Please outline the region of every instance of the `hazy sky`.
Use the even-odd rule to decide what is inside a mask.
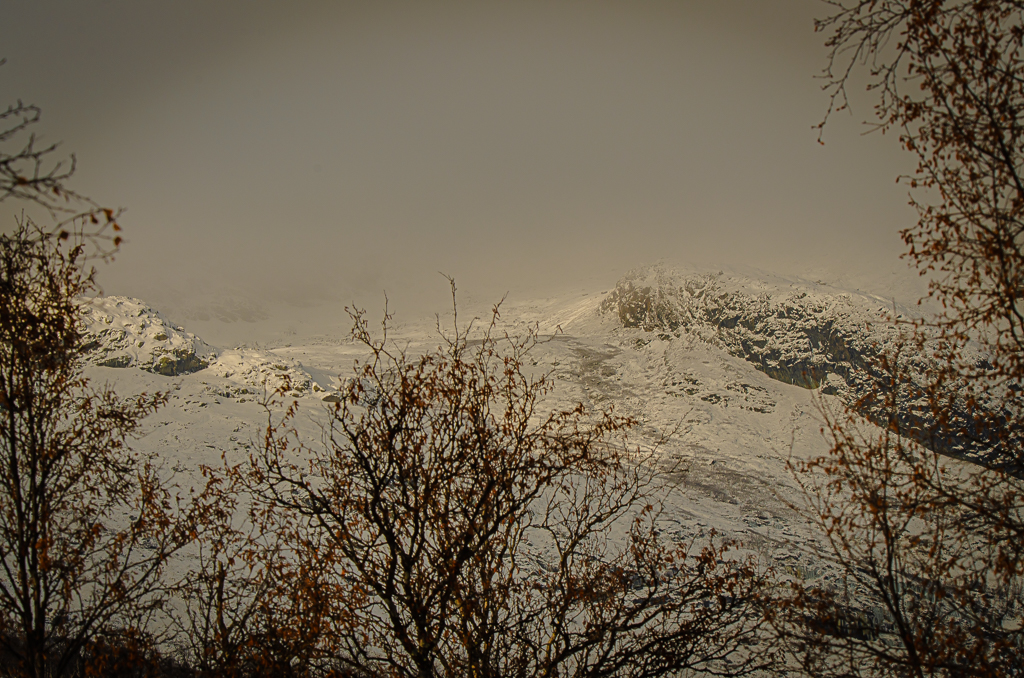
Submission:
[[[78,155],[79,169],[72,186],[106,204],[124,206],[127,243],[115,264],[100,272],[105,291],[154,298],[224,293],[293,300],[312,295],[346,299],[386,290],[398,298],[444,288],[437,270],[455,275],[464,291],[486,295],[605,277],[610,285],[627,268],[661,259],[751,265],[763,268],[897,266],[898,229],[914,221],[903,190],[893,179],[910,165],[891,136],[861,136],[869,105],[834,119],[820,147],[814,129],[828,103],[815,78],[824,64],[823,36],[813,33],[813,17],[826,8],[815,0],[400,2],[5,0],[0,33],[0,90],[5,104],[19,98],[39,104],[45,113],[41,133]]]

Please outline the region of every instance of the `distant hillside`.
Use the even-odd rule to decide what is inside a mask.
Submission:
[[[729,272],[701,273],[658,266],[639,269],[627,274],[599,305],[602,313],[613,315],[624,328],[636,328],[668,340],[687,334],[749,362],[772,379],[837,396],[876,423],[887,422],[890,415],[882,411],[883,398],[890,387],[890,377],[878,367],[881,356],[900,354],[900,361],[917,380],[930,361],[928,354],[907,341],[909,326],[906,322],[913,311],[876,296],[834,288],[821,283],[772,277],[757,277]],[[983,461],[993,454],[983,436],[968,433],[955,439],[938,439],[930,433],[929,411],[923,401],[902,403],[898,416],[900,427],[932,450]],[[953,415],[967,422],[963,409]]]
[[[85,336],[82,355],[87,363],[101,367],[134,368],[166,376],[184,375],[206,370],[228,382],[216,392],[221,396],[244,399],[274,393],[280,386],[286,386],[293,398],[315,393],[328,400],[334,396],[329,384],[318,384],[299,362],[257,348],[216,349],[194,334],[173,323],[141,300],[111,295],[83,301]]]

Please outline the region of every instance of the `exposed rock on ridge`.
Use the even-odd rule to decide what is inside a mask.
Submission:
[[[661,334],[665,338],[685,332],[696,335],[755,365],[758,369],[777,380],[809,388],[823,388],[826,393],[842,394],[863,388],[871,359],[898,340],[898,332],[891,320],[891,312],[880,298],[826,291],[820,286],[791,283],[786,287],[726,274],[687,274],[661,268],[636,270],[623,278],[601,304],[601,311],[615,313],[623,326]]]
[[[83,356],[86,362],[105,367],[125,368],[132,367],[167,376],[175,376],[209,369],[211,379],[210,390],[218,396],[236,399],[260,399],[281,391],[294,398],[316,393],[322,398],[332,398],[333,390],[317,384],[300,363],[267,350],[251,348],[216,350],[194,334],[171,322],[140,300],[126,297],[113,296],[83,300],[84,323]]]
[[[256,394],[265,397],[278,391],[287,392],[292,398],[325,391],[297,361],[264,350],[247,348],[223,350],[210,367],[211,372],[231,383],[221,395],[236,397],[240,394]]]
[[[100,366],[117,367],[136,367],[150,372],[171,376],[195,372],[206,368],[216,356],[216,351],[195,335],[172,323],[140,300],[122,296],[111,296],[85,300],[83,304],[85,337],[82,350],[86,361]]]
[[[623,278],[600,305],[600,312],[615,314],[623,327],[634,328],[669,340],[685,333],[699,338],[753,364],[757,369],[777,380],[837,396],[877,424],[887,425],[892,414],[883,405],[891,382],[878,360],[884,355],[900,355],[899,359],[911,375],[924,373],[930,359],[906,341],[895,321],[908,311],[876,296],[841,290],[818,283],[718,273],[698,273],[655,267],[635,270]],[[965,410],[959,407],[949,415],[962,423],[963,436],[947,437],[938,440],[932,433],[931,411],[924,398],[907,398],[894,416],[902,431],[927,447],[948,454],[982,461],[998,454],[990,437],[973,430]],[[634,340],[644,343],[642,334]]]

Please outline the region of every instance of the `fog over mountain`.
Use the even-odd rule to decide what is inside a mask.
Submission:
[[[43,120],[6,141],[50,146],[75,169],[67,187],[96,201],[91,224],[125,236],[114,258],[93,257],[99,294],[83,297],[76,286],[60,319],[48,322],[28,304],[7,343],[33,347],[27,366],[74,366],[107,402],[140,402],[124,429],[132,453],[181,498],[211,483],[211,539],[168,518],[189,544],[166,561],[170,581],[239,586],[236,603],[266,605],[268,638],[285,638],[255,573],[328,601],[332,588],[274,563],[336,578],[337,628],[383,621],[399,571],[345,543],[405,544],[371,535],[411,517],[412,530],[442,547],[423,570],[453,591],[480,588],[477,598],[446,594],[442,628],[457,608],[463,633],[523,592],[582,638],[642,639],[642,633],[591,623],[590,611],[686,610],[697,619],[723,619],[738,600],[748,620],[886,648],[908,641],[897,607],[973,620],[975,638],[1021,629],[1020,580],[1012,571],[992,596],[984,581],[1009,561],[979,525],[1019,528],[1021,461],[1019,341],[1003,356],[985,337],[999,322],[953,310],[952,338],[924,320],[939,311],[923,278],[900,255],[930,245],[900,234],[919,219],[898,176],[914,173],[914,156],[866,123],[878,99],[855,74],[846,79],[850,107],[834,113],[820,77],[829,55],[813,20],[829,10],[821,0],[295,0],[141,1],[7,0],[0,24],[0,83],[6,101],[39,105]],[[887,548],[946,560],[945,570],[918,566],[858,580],[868,560],[835,545],[885,533]],[[737,574],[740,562],[753,563],[771,595],[746,599],[728,581],[696,585],[689,601],[658,589],[720,565]],[[143,515],[126,504],[70,536],[129,525],[143,537],[125,551],[144,564],[152,544]],[[372,664],[398,647],[385,630],[375,641],[313,637],[333,659],[343,644]],[[197,599],[170,586],[166,618],[144,621],[173,642],[203,636],[168,622]],[[13,196],[0,233],[32,219],[49,226],[57,216]],[[23,338],[42,328],[69,328],[81,308],[84,334],[37,347]],[[0,392],[0,410],[60,427],[66,414],[24,407]],[[498,549],[479,552],[429,535],[434,526],[475,544],[498,535]],[[940,243],[935,251],[969,267],[1006,244],[966,256]],[[402,629],[399,642],[410,654],[437,646]],[[947,606],[945,571],[960,578],[960,608]],[[968,503],[947,499],[946,482],[971,484]],[[945,556],[947,526],[960,524],[959,556]],[[256,648],[254,624],[245,613],[238,647]],[[558,585],[585,615],[559,613]],[[555,646],[543,613],[536,627],[546,654]],[[402,556],[405,592],[423,583]],[[775,658],[736,636],[741,656]],[[19,168],[6,173],[8,186],[35,186]],[[46,285],[8,294],[5,312]],[[600,576],[578,579],[568,564],[575,559]],[[237,522],[240,551],[204,551],[230,542]],[[523,487],[519,508],[505,512],[500,502]],[[660,650],[645,645],[637,661],[661,661]],[[956,289],[983,299],[985,280]],[[573,522],[603,526],[560,537]],[[786,603],[790,582],[809,597]],[[516,630],[510,643],[543,647]],[[675,555],[647,560],[658,542]],[[996,297],[1015,311],[1016,290]],[[67,400],[84,413],[92,401]]]
[[[492,301],[508,290],[520,300],[608,288],[628,269],[661,260],[744,266],[817,277],[855,289],[870,283],[884,297],[903,274],[897,230],[913,220],[904,189],[892,182],[908,163],[891,139],[861,133],[871,105],[855,98],[854,115],[837,117],[820,146],[815,128],[827,104],[816,79],[825,51],[811,24],[820,4],[814,0],[681,2],[296,2],[143,3],[132,1],[11,0],[0,28],[0,86],[8,97],[38,103],[45,113],[40,133],[80,159],[74,187],[98,200],[123,206],[126,243],[115,264],[101,267],[100,281],[107,293],[143,297],[180,321],[211,322],[228,342],[241,341],[269,313],[300,323],[299,307],[317,307],[310,317],[337,316],[346,301],[380,307],[385,289],[395,310],[419,316],[444,308],[447,289],[437,270],[457,277],[466,300]]]
[[[632,443],[657,452],[668,473],[663,495],[680,539],[715,527],[778,559],[804,558],[796,547],[816,538],[785,504],[795,496],[786,458],[823,452],[818,406],[852,402],[871,382],[860,358],[890,336],[877,328],[891,312],[914,315],[925,284],[901,263],[898,230],[914,218],[894,177],[908,168],[895,143],[863,133],[857,117],[831,123],[823,146],[814,127],[827,105],[816,81],[825,53],[813,29],[814,0],[679,2],[370,2],[74,3],[67,0],[12,1],[0,30],[3,91],[43,107],[43,137],[78,155],[75,189],[105,203],[123,204],[126,241],[114,262],[97,264],[105,297],[90,302],[87,376],[126,392],[169,390],[170,404],[149,421],[138,445],[187,481],[205,464],[246,454],[267,415],[258,401],[283,383],[304,414],[302,435],[318,438],[317,422],[361,352],[347,337],[346,303],[365,305],[377,319],[387,298],[397,344],[414,353],[437,345],[434,312],[442,325],[452,322],[450,291],[439,271],[458,280],[460,318],[486,317],[502,295],[501,328],[515,334],[537,325],[543,338],[530,369],[552,374],[559,385],[548,405],[582,402],[637,417]],[[828,576],[808,560],[801,575]]]

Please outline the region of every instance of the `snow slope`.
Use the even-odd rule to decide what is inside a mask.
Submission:
[[[633,273],[611,290],[583,292],[569,298],[526,300],[503,305],[497,330],[517,334],[536,326],[543,340],[531,351],[531,369],[552,374],[557,386],[546,404],[553,409],[581,402],[593,408],[610,407],[639,421],[630,443],[653,453],[662,474],[657,491],[665,533],[682,541],[714,531],[737,539],[801,577],[834,577],[811,553],[810,544],[818,538],[794,510],[802,496],[786,462],[826,452],[820,407],[840,407],[841,388],[828,389],[834,374],[847,386],[856,381],[834,347],[840,338],[850,355],[889,335],[884,325],[893,302],[808,281],[734,273],[654,268]],[[96,300],[86,323],[91,342],[86,373],[95,382],[109,382],[123,394],[158,390],[170,393],[169,404],[149,419],[134,447],[155,459],[185,487],[200,480],[200,466],[242,462],[260,443],[268,418],[278,415],[282,406],[261,404],[283,383],[290,387],[285,400],[298,402],[297,430],[311,444],[316,444],[339,380],[347,378],[366,351],[343,336],[289,336],[289,343],[258,348],[213,348],[136,300],[113,298]],[[439,345],[435,322],[412,320],[394,326],[391,337],[396,346],[415,354]],[[160,368],[164,359],[206,364],[194,370]],[[813,383],[792,378],[804,364],[819,369]],[[460,309],[460,323],[476,314],[487,319],[487,309]],[[832,340],[815,344],[811,337],[815,332]],[[442,328],[451,322],[451,313],[438,318]],[[897,304],[896,315],[911,312]],[[789,369],[790,379],[776,378]]]

